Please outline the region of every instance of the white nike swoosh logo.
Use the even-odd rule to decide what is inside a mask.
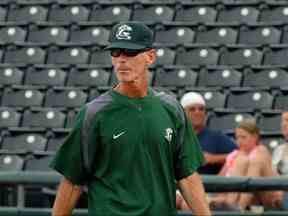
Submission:
[[[117,139],[118,138],[126,132],[127,131],[124,131],[116,135],[114,133],[113,138],[113,139]]]

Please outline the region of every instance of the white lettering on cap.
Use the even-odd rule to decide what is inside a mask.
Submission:
[[[123,25],[119,26],[119,27],[116,33],[116,38],[119,40],[131,40],[131,35],[132,27],[131,27],[127,25]]]

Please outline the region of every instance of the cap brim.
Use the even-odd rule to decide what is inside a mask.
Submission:
[[[109,45],[103,49],[106,49],[104,50],[115,49],[128,49],[139,50],[147,48],[146,46],[140,45],[133,43],[121,41],[122,42],[114,42]]]

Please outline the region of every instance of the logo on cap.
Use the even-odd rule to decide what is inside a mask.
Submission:
[[[126,25],[123,25],[119,26],[119,27],[116,33],[116,38],[119,40],[131,40],[131,34],[132,28],[130,26]]]

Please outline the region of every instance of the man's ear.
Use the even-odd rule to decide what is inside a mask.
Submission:
[[[147,52],[147,56],[146,60],[148,65],[152,65],[156,60],[156,50],[154,49],[152,49]]]

